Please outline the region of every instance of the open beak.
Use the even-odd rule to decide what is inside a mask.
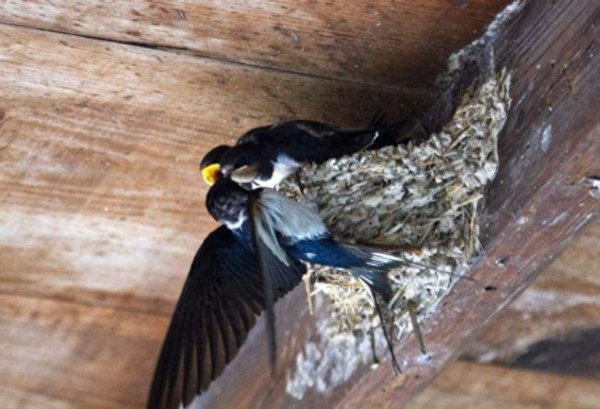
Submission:
[[[255,180],[258,174],[258,169],[254,166],[243,166],[231,172],[231,176],[230,176],[232,180],[238,183],[249,183]]]
[[[212,164],[202,169],[201,168],[201,173],[204,180],[207,184],[212,186],[218,179],[220,176],[220,166],[217,162],[216,164]]]

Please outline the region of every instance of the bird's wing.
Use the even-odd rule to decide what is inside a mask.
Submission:
[[[249,203],[249,212],[251,216],[253,238],[257,252],[258,263],[263,281],[263,293],[265,297],[265,305],[269,337],[270,362],[273,375],[274,373],[276,358],[276,336],[274,306],[275,294],[282,289],[290,289],[295,287],[300,281],[307,267],[299,261],[289,256],[279,242],[277,234],[269,220],[268,214],[258,198],[261,191],[256,195],[251,196]]]
[[[321,138],[329,136],[337,129],[327,124],[315,121],[305,120],[295,120],[286,122],[276,123],[272,125],[254,128],[248,131],[237,140],[237,145],[250,142],[259,144],[265,141],[272,143],[286,142],[289,143],[299,138],[309,135],[315,138]]]
[[[254,325],[257,317],[265,308],[265,298],[263,294],[263,283],[258,267],[256,255],[253,251],[241,245],[227,228],[220,227],[209,235],[197,252],[178,302],[159,357],[148,401],[148,409],[170,409],[189,404],[195,396],[204,391],[234,357]],[[294,287],[279,286],[274,294],[276,299]]]
[[[264,188],[259,194],[257,200],[257,204],[260,208],[265,222],[273,237],[279,236],[284,238],[289,242],[322,238],[329,235],[327,228],[317,210],[307,205],[291,199],[272,189]]]
[[[305,120],[296,120],[288,123],[288,127],[294,127],[302,130],[310,134],[314,137],[319,138],[326,137],[335,132],[337,130],[334,126],[324,123],[315,121]]]
[[[251,142],[254,143],[258,143],[264,136],[268,134],[268,131],[272,128],[272,124],[268,126],[258,127],[250,130],[245,133],[237,140],[236,144],[238,145]]]

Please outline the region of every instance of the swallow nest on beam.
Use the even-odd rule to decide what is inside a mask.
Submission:
[[[478,234],[478,206],[483,196],[484,187],[494,178],[498,167],[497,137],[504,125],[510,104],[508,75],[502,73],[466,95],[450,121],[442,130],[418,145],[392,146],[376,151],[365,151],[318,165],[308,164],[299,171],[299,177],[304,189],[304,197],[292,177],[280,189],[292,197],[317,207],[331,231],[341,240],[371,245],[384,251],[404,255],[408,260],[436,267],[438,271],[412,267],[398,268],[389,273],[394,295],[393,305],[395,309],[394,338],[396,343],[413,332],[406,312],[408,300],[416,301],[420,319],[424,321],[457,279],[454,275],[467,273],[469,260],[481,250]],[[379,357],[386,357],[385,343],[370,294],[349,272],[312,266],[310,272],[314,282],[311,295],[322,293],[328,297],[333,307],[333,314],[317,322],[319,340],[309,343],[296,360],[296,367],[288,376],[287,391],[293,396],[301,398],[310,386],[324,392],[346,381],[360,364],[373,363],[373,350]]]

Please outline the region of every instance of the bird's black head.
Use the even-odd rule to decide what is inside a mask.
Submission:
[[[200,170],[202,174],[204,180],[208,185],[213,185],[221,175],[220,166],[220,162],[224,154],[232,148],[226,145],[221,145],[214,148],[206,154],[200,163]]]
[[[221,158],[220,164],[223,175],[230,178],[237,183],[244,184],[252,182],[258,178],[268,178],[272,172],[273,168],[271,161],[268,156],[268,152],[259,149],[257,145],[253,143],[244,143],[235,146],[225,152]]]
[[[239,222],[240,218],[247,218],[247,208],[250,192],[240,186],[236,183],[227,178],[219,178],[216,182],[209,190],[206,197],[206,206],[211,216],[216,220],[224,223],[229,226],[234,225]]]

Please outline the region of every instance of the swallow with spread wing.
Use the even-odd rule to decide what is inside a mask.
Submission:
[[[406,263],[402,259],[361,246],[339,243],[331,235],[317,212],[270,189],[247,190],[230,180],[217,176],[217,181],[208,191],[206,204],[210,214],[224,224],[208,236],[196,255],[173,316],[156,368],[148,404],[149,408],[173,408],[188,404],[212,382],[235,356],[260,313],[266,311],[269,337],[270,363],[274,368],[276,352],[273,303],[298,284],[306,270],[303,261],[346,269],[368,285],[372,292],[388,303],[392,296],[387,274],[388,269]],[[394,369],[398,371],[398,364],[393,356]]]
[[[248,196],[240,186],[216,184],[207,194],[207,204],[213,216],[219,217],[224,224],[208,235],[196,254],[172,318],[156,367],[147,406],[151,409],[173,409],[189,405],[195,397],[207,389],[210,383],[222,373],[226,365],[231,362],[244,342],[258,315],[299,283],[307,267],[295,260],[289,260],[287,265],[280,263],[277,258],[265,255],[271,269],[261,271],[247,212]],[[265,292],[265,281],[273,287],[269,292]],[[266,281],[262,275],[271,274]]]

